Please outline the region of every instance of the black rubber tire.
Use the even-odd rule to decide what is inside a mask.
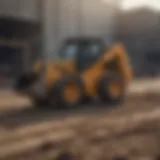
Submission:
[[[111,74],[109,75],[103,76],[100,81],[99,85],[99,89],[98,92],[99,96],[102,101],[103,102],[109,104],[118,105],[122,103],[124,99],[125,91],[125,84],[123,78],[117,74]],[[117,97],[116,98],[112,96],[110,92],[109,93],[109,88],[107,87],[108,85],[111,81],[116,81],[121,84],[122,88],[122,90],[121,95],[120,95]]]
[[[65,77],[56,82],[52,90],[52,94],[49,95],[52,95],[52,99],[55,99],[52,101],[56,101],[56,105],[61,108],[74,108],[81,104],[82,100],[83,100],[84,90],[84,86],[82,81],[80,77],[74,76],[69,76]],[[71,83],[69,82],[73,82],[78,86],[80,93],[79,99],[75,102],[77,103],[72,104],[66,100],[64,95],[63,93],[64,87],[68,84],[66,83]],[[51,99],[51,96],[50,97]]]

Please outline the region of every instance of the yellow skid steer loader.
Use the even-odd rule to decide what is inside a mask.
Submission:
[[[18,78],[16,82],[15,89],[18,93],[23,94],[31,98],[31,99],[37,106],[48,105],[52,106],[57,105],[61,107],[74,107],[80,104],[86,100],[91,99],[97,97],[105,103],[119,104],[123,100],[127,86],[131,82],[132,78],[132,71],[128,56],[123,45],[124,44],[119,43],[108,46],[103,38],[70,38],[64,41],[64,42],[58,53],[58,58],[52,61],[38,60],[33,69],[32,73],[22,75]]]

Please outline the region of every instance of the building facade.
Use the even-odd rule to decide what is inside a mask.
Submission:
[[[113,0],[48,0],[1,0],[0,3],[0,59],[0,75],[10,75],[11,73],[16,76],[25,71],[29,71],[32,65],[34,59],[41,54],[43,54],[43,57],[47,59],[51,59],[55,57],[57,52],[55,51],[58,47],[67,37],[80,36],[100,36],[105,37],[108,41],[112,41],[114,30],[114,19],[115,7],[116,5]],[[16,45],[11,45],[13,43]]]
[[[134,67],[135,75],[139,76],[150,75],[151,75],[152,70],[154,70],[160,73],[159,71],[160,69],[160,64],[155,67],[154,66],[156,65],[150,65],[154,62],[150,62],[148,58],[148,54],[155,53],[160,53],[160,39],[159,35],[160,31],[160,13],[155,11],[148,8],[143,7],[138,9],[125,12],[121,11],[118,14],[116,22],[117,22],[116,29],[115,38],[124,42],[130,55],[132,62],[132,66]]]
[[[43,52],[48,53],[47,58],[52,58],[55,54],[52,53],[56,50],[57,45],[58,46],[60,45],[65,38],[73,36],[102,36],[106,38],[110,41],[113,37],[114,27],[114,17],[115,9],[112,5],[114,1],[110,1],[106,2],[105,0],[46,0],[44,1],[43,16],[42,20],[43,18],[44,30],[44,40],[45,48]]]
[[[40,19],[40,13],[39,15],[40,9],[40,0],[1,0],[0,3],[0,16],[6,17],[10,17],[23,20],[34,21],[39,21]]]

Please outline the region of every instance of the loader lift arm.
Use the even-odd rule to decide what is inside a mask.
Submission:
[[[118,43],[120,44],[115,44],[109,51],[109,53],[104,55],[104,62],[103,62],[104,64],[107,63],[111,62],[115,60],[117,64],[116,65],[116,69],[118,72],[123,78],[126,85],[131,82],[132,78],[132,71],[130,61],[124,46],[122,45],[124,44]]]
[[[122,77],[126,87],[130,82],[132,79],[132,72],[128,56],[127,57],[127,52],[126,52],[124,47],[123,44],[116,44],[111,47],[110,48],[106,47],[104,52],[96,62],[85,70],[84,71],[81,76],[84,82],[87,94],[93,96],[91,95],[95,95],[97,92],[97,85],[99,80],[101,79],[102,75],[116,73]],[[113,63],[113,67],[111,70],[109,66],[112,62]]]

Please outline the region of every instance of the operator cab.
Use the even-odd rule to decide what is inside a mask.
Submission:
[[[106,48],[106,43],[104,39],[100,38],[70,38],[65,41],[63,45],[60,49],[60,51],[59,55],[60,59],[66,60],[70,60],[75,59],[77,63],[76,62],[78,71],[82,71],[88,67],[93,63],[104,53],[104,49]]]

